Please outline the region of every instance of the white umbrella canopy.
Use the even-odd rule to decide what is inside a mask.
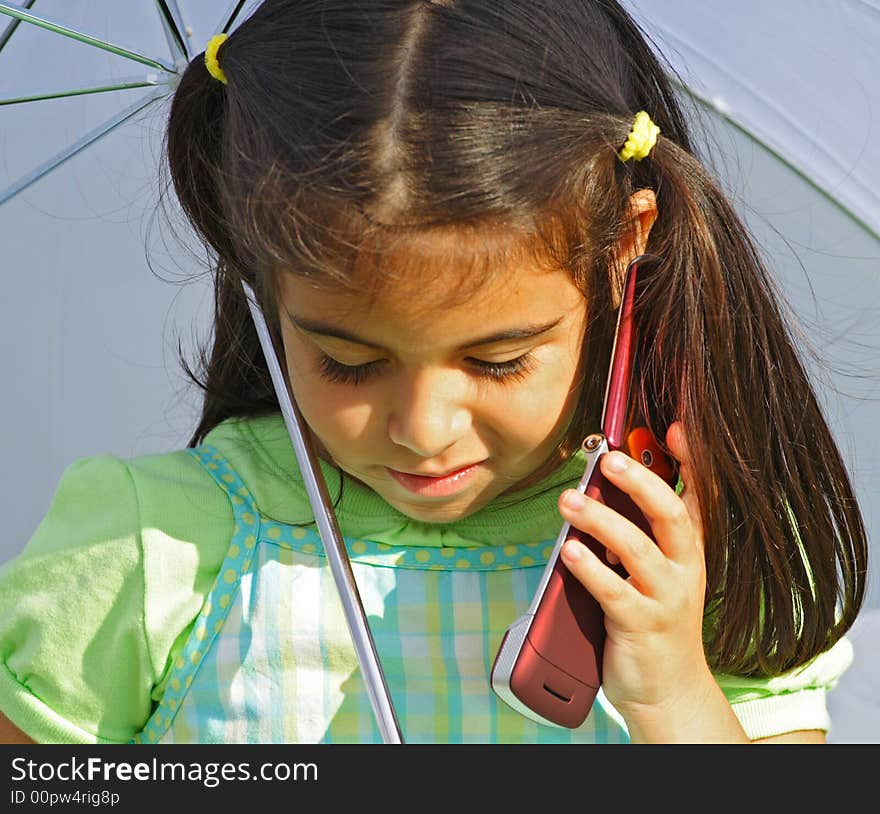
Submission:
[[[699,0],[678,0],[674,3],[658,3],[647,0],[623,0],[625,4],[679,72],[689,91],[729,120],[736,127],[769,150],[880,240],[880,91],[875,82],[880,63],[880,5],[874,0],[741,0],[736,3]]]
[[[177,75],[213,34],[233,29],[259,3],[254,0],[238,0],[225,4],[200,0],[153,0],[149,2],[120,4],[104,0],[71,3],[60,0],[25,0],[21,3],[0,2],[0,108],[4,133],[28,132],[27,142],[15,142],[15,164],[7,165],[9,179],[0,189],[0,205],[18,194],[70,158],[137,116],[161,122],[162,99],[167,99],[175,86]]]
[[[819,359],[811,365],[834,432],[852,474],[873,542],[880,531],[880,446],[877,438],[880,354],[880,91],[873,81],[880,42],[880,7],[872,0],[776,0],[772,3],[686,0],[669,3],[623,0],[676,68],[708,124],[711,143],[703,156],[714,164],[753,231]],[[184,443],[196,421],[198,394],[187,387],[176,361],[176,332],[187,338],[207,332],[212,300],[201,262],[181,251],[152,220],[160,192],[157,166],[167,104],[161,98],[0,205],[0,241],[7,293],[0,300],[0,340],[7,351],[2,358],[4,458],[17,464],[1,476],[0,505],[8,524],[0,562],[18,552],[43,514],[63,468],[80,456],[107,452],[125,456],[174,448]],[[18,7],[154,60],[152,65],[21,22],[4,41],[12,19],[0,15],[0,99],[126,83],[129,89],[0,106],[0,201],[52,157],[151,95],[170,92],[175,71],[232,18],[234,26],[259,3],[200,1],[121,3],[110,0],[23,0]],[[836,725],[838,739],[878,739],[863,734],[880,725],[880,702],[857,686],[846,698],[859,698],[846,719]],[[866,611],[880,613],[880,582],[872,575]],[[175,284],[195,275],[192,286]]]
[[[176,71],[219,29],[242,20],[257,3],[194,1],[123,3],[107,0],[26,0],[20,5],[0,4],[51,23],[54,30],[0,13],[0,244],[7,288],[0,302],[0,340],[9,350],[2,363],[7,389],[18,397],[4,400],[4,455],[20,463],[15,476],[3,475],[3,505],[13,525],[0,550],[0,562],[17,551],[39,522],[63,468],[79,456],[104,452],[129,455],[171,448],[186,442],[198,408],[176,362],[176,329],[188,346],[192,334],[207,330],[211,296],[204,278],[187,287],[177,286],[204,268],[168,241],[153,217],[159,198],[160,141]],[[111,90],[7,104],[11,100],[101,89]]]

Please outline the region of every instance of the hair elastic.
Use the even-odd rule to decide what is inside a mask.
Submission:
[[[227,84],[227,79],[218,61],[217,53],[219,48],[228,37],[225,33],[214,35],[209,41],[205,50],[205,64],[208,71],[211,76],[224,84]]]
[[[641,111],[636,114],[632,128],[624,145],[619,154],[620,159],[625,162],[631,158],[641,160],[649,155],[656,142],[660,129],[651,119],[647,112]]]

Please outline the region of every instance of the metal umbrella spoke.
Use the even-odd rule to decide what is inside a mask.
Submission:
[[[0,106],[53,99],[115,91],[126,90],[142,87],[171,86],[178,78],[172,74],[161,77],[154,75],[140,75],[114,80],[114,84],[103,85],[92,87],[79,88],[62,91],[55,91],[26,96],[4,99],[0,99]]]
[[[20,24],[21,20],[16,18],[8,24],[6,28],[0,36],[0,50],[1,52],[9,41],[12,35]],[[35,0],[28,0],[21,8],[30,9],[34,4]]]
[[[175,0],[155,0],[169,46],[176,59],[182,62],[188,62],[194,54],[190,44],[189,38],[191,31],[179,3]]]
[[[225,15],[221,20],[221,24],[215,29],[214,34],[226,33],[228,34],[231,27],[234,23],[238,15],[245,4],[247,0],[234,0],[230,5]]]
[[[164,88],[158,87],[130,106],[119,112],[75,142],[67,147],[20,179],[11,186],[0,193],[0,205],[28,187],[69,159],[101,138],[132,117],[152,102],[164,96],[166,92]]]
[[[241,283],[246,298],[300,469],[331,572],[334,579],[378,727],[384,743],[398,744],[403,742],[401,729],[377,652],[342,535],[331,507],[332,503],[317,457],[308,439],[308,430],[291,397],[266,321],[252,289],[245,281]]]
[[[65,24],[31,13],[28,8],[5,2],[0,2],[0,12],[21,21],[26,22],[58,34],[137,62],[155,68],[171,73],[177,72],[176,66],[160,58],[150,57],[130,49],[77,30]]]

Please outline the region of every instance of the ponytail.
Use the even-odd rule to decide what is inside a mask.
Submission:
[[[171,107],[165,149],[175,190],[184,211],[193,224],[198,224],[201,237],[218,259],[213,269],[214,289],[214,314],[210,356],[202,348],[194,369],[181,354],[181,362],[187,375],[204,393],[203,410],[188,446],[200,444],[212,428],[228,417],[255,417],[279,410],[273,385],[241,285],[241,279],[247,280],[262,301],[266,298],[261,276],[246,272],[235,260],[237,253],[225,213],[216,173],[223,166],[224,128],[229,95],[234,92],[234,84],[222,83],[211,76],[201,57],[190,62],[182,77]]]
[[[702,511],[706,544],[707,588],[706,650],[717,669],[736,674],[776,674],[802,664],[827,649],[853,624],[865,591],[866,534],[847,473],[786,324],[793,316],[781,313],[782,298],[741,221],[712,178],[690,154],[661,138],[651,158],[660,215],[650,235],[649,250],[662,258],[642,292],[637,314],[644,336],[644,389],[659,406],[659,439],[674,419],[682,422],[694,464],[695,483],[685,485],[696,492]]]

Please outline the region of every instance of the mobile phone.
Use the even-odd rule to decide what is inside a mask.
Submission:
[[[564,522],[528,610],[508,628],[497,653],[491,673],[492,688],[500,698],[522,714],[541,723],[576,729],[587,718],[601,684],[603,651],[605,640],[604,614],[599,604],[568,570],[560,558],[561,547],[570,537],[580,540],[608,565],[605,546]],[[672,486],[677,482],[676,462],[667,455],[645,425],[633,383],[639,378],[638,333],[634,318],[635,293],[639,265],[658,258],[642,254],[628,265],[618,313],[599,433],[592,434],[582,441],[587,463],[577,489],[628,518],[653,539],[649,523],[630,498],[604,478],[597,464],[604,453],[619,449],[654,471]],[[610,566],[625,576],[623,565]]]

